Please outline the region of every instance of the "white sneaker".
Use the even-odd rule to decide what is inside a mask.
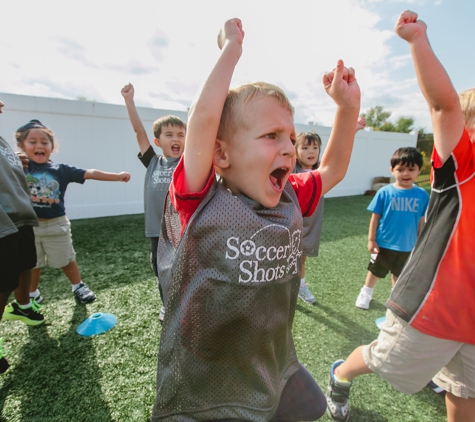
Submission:
[[[307,284],[305,284],[300,286],[299,291],[298,297],[304,301],[310,304],[314,304],[316,301],[315,297],[312,295],[309,289]]]
[[[357,298],[355,305],[357,307],[365,310],[369,309],[369,306],[372,299],[372,296],[367,293],[363,287],[360,292]]]

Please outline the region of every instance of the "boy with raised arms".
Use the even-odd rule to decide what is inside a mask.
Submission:
[[[319,198],[344,178],[350,158],[360,104],[360,92],[353,69],[345,67],[340,59],[334,71],[324,74],[323,81],[326,90],[337,105],[333,130],[319,169],[307,173],[291,174],[295,164],[295,133],[292,105],[279,87],[263,82],[248,84],[229,90],[232,75],[241,55],[244,35],[240,19],[232,19],[226,22],[218,37],[221,53],[190,111],[184,154],[175,171],[166,203],[159,244],[159,279],[163,282],[166,310],[160,342],[157,376],[157,393],[151,420],[184,421],[205,420],[222,421],[317,420],[326,409],[320,388],[305,368],[298,362],[292,336],[292,325],[299,291],[302,248],[302,215],[310,215],[318,205]]]
[[[343,422],[350,419],[349,392],[355,377],[373,372],[379,375],[399,391],[408,394],[421,390],[431,379],[446,391],[447,422],[475,422],[475,262],[473,258],[475,239],[473,232],[475,217],[475,89],[468,90],[458,96],[448,75],[432,49],[427,34],[427,26],[416,13],[406,10],[399,17],[395,26],[396,33],[409,44],[419,85],[430,111],[434,134],[434,149],[432,157],[432,190],[424,227],[386,305],[388,309],[385,322],[377,340],[368,345],[356,348],[345,361],[339,360],[332,365],[327,393],[328,411],[333,420]]]

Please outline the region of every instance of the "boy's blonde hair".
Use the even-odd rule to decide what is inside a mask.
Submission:
[[[42,124],[39,120],[31,120],[27,124],[21,127],[16,131],[15,136],[17,143],[22,147],[24,141],[28,135],[31,129],[38,129],[44,132],[49,141],[51,142],[52,150],[55,150],[55,146],[54,135],[52,131],[47,127]]]
[[[459,97],[463,115],[465,127],[468,129],[475,129],[475,88],[472,88],[463,92],[459,94]]]
[[[153,123],[152,128],[153,133],[155,138],[157,139],[161,136],[162,127],[167,126],[176,126],[182,128],[186,131],[186,123],[184,122],[178,117],[171,115],[166,115],[168,116],[163,116],[159,118]]]
[[[259,97],[271,97],[275,99],[293,115],[294,109],[284,92],[278,87],[272,84],[264,82],[256,82],[242,85],[236,88],[229,90],[222,112],[218,133],[218,139],[223,140],[229,140],[237,131],[238,127],[242,126],[247,127],[248,123],[245,118],[243,111],[247,104]]]

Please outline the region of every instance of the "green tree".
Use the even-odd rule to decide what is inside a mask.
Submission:
[[[408,133],[414,130],[414,118],[410,117],[404,116],[399,117],[395,124],[388,120],[392,113],[389,111],[385,111],[382,106],[376,106],[371,108],[365,113],[361,115],[366,119],[367,127],[372,127],[375,131],[397,132]]]
[[[376,106],[369,109],[366,113],[362,113],[362,117],[366,119],[366,126],[374,128],[374,130],[381,130],[381,127],[386,123],[388,118],[391,116],[391,112],[384,111],[383,106]]]

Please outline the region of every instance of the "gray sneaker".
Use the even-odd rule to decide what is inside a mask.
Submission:
[[[329,381],[326,394],[327,404],[327,413],[331,418],[332,420],[340,422],[347,422],[350,417],[350,410],[349,397],[351,384],[348,386],[340,383],[335,380],[334,372],[335,368],[344,362],[343,360],[339,360],[334,362],[330,370]]]
[[[310,304],[314,304],[316,301],[315,297],[312,294],[309,289],[307,284],[305,284],[300,286],[299,291],[298,297],[304,301]]]
[[[95,294],[89,288],[85,283],[81,282],[78,288],[74,291],[74,295],[79,302],[85,304],[93,302],[96,298]]]

